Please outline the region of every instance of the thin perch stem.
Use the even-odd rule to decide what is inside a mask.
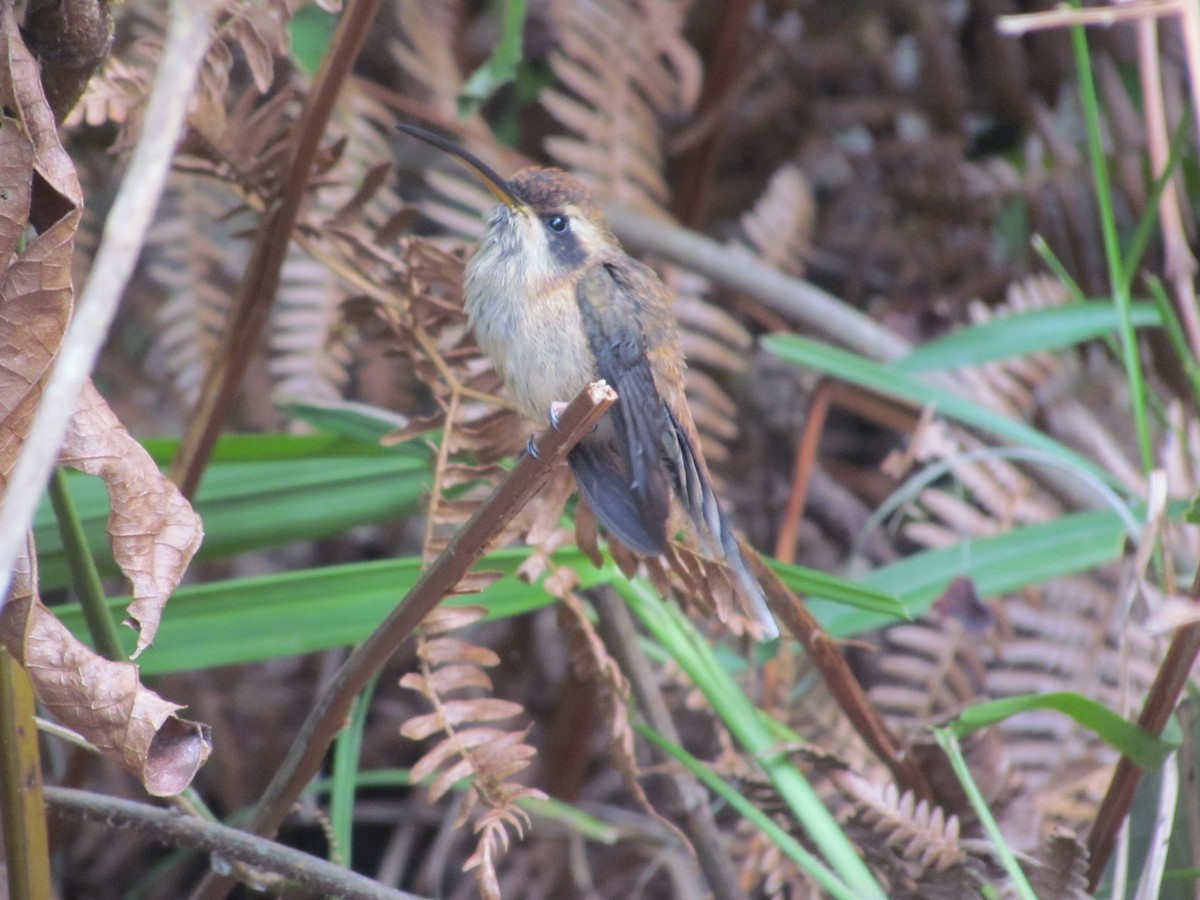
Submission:
[[[319,771],[331,743],[345,724],[354,698],[426,616],[452,590],[505,526],[536,494],[555,465],[562,461],[573,446],[598,423],[618,395],[602,381],[587,386],[560,415],[557,427],[539,433],[532,443],[537,455],[526,454],[519,459],[509,476],[468,520],[408,594],[373,634],[352,653],[315,703],[276,774],[250,816],[245,830],[264,836],[273,835],[306,786]],[[234,882],[230,877],[208,875],[193,894],[194,900],[213,900],[224,897]]]

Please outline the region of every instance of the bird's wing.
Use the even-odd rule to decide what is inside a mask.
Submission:
[[[643,303],[607,265],[597,265],[580,279],[576,291],[590,347],[596,360],[598,372],[618,393],[619,399],[609,417],[609,424],[583,440],[568,457],[581,489],[601,521],[618,539],[639,553],[656,556],[665,550],[672,478],[663,464],[663,438],[674,431],[671,415],[658,391],[648,356],[641,310]]]

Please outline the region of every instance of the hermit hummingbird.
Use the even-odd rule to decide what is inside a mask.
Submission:
[[[654,271],[625,253],[588,189],[577,179],[558,168],[528,167],[506,180],[471,153],[429,131],[403,123],[398,128],[452,155],[474,172],[499,202],[490,217],[484,237],[465,267],[464,307],[479,344],[492,361],[521,413],[536,422],[554,421],[557,410],[591,382],[602,379],[615,389],[619,398],[608,416],[567,457],[581,492],[609,533],[638,554],[655,557],[665,552],[672,494],[679,500],[706,551],[731,569],[748,611],[767,640],[779,634],[758,581],[748,569],[730,525],[716,498],[684,390],[684,360],[676,324],[670,312],[671,293]]]

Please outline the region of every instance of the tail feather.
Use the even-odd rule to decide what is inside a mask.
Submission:
[[[736,537],[722,516],[720,537],[725,559],[734,573],[742,594],[750,606],[747,612],[762,631],[764,640],[772,640],[779,636],[778,626],[767,604],[764,592],[758,580],[749,569],[741,552]]]

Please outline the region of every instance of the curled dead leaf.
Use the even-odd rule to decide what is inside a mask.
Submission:
[[[123,426],[90,381],[82,390],[59,456],[62,464],[102,478],[109,492],[111,510],[107,527],[114,558],[131,583],[133,599],[128,608],[133,627],[139,632],[134,658],[152,642],[166,602],[204,538],[200,519],[173,483],[162,474],[150,456]]]
[[[185,789],[212,750],[208,726],[179,718],[175,714],[180,708],[141,685],[136,664],[106,660],[81,643],[40,601],[35,592],[36,570],[30,542],[16,564],[11,596],[0,615],[0,639],[29,674],[41,702],[58,720],[79,733],[103,753],[126,768],[155,796],[170,796]]]

